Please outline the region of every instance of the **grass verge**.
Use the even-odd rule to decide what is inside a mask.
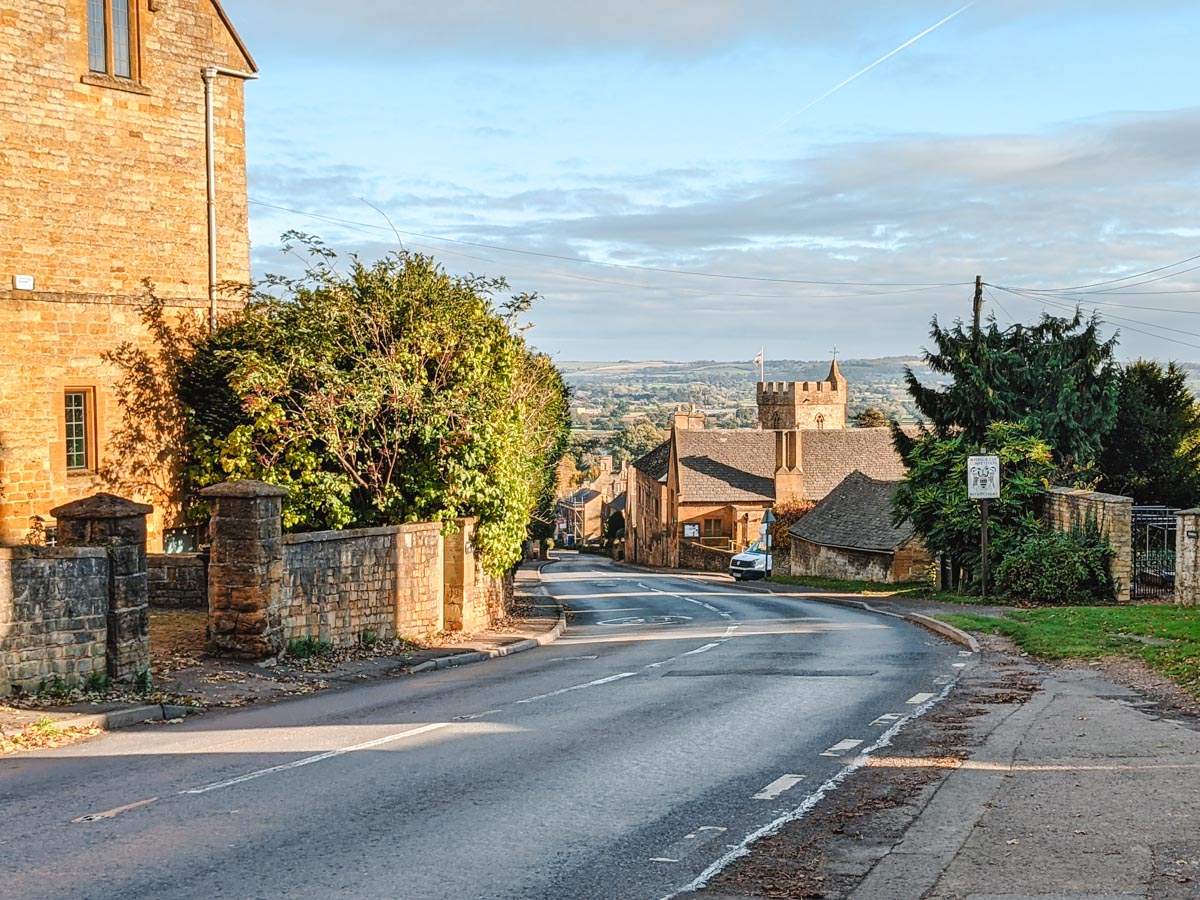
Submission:
[[[934,600],[971,605],[979,605],[985,603],[980,598],[944,592],[925,584],[901,585],[863,580],[844,580],[804,576],[773,575],[767,582],[841,592],[861,594],[865,596],[885,596],[900,599],[909,599]]]
[[[1046,659],[1090,659],[1118,655],[1141,659],[1152,669],[1171,678],[1192,696],[1200,699],[1200,607],[1140,605],[1120,607],[1066,607],[1010,611],[998,618],[973,615],[939,615],[939,619],[964,630],[1005,635],[1027,652]]]

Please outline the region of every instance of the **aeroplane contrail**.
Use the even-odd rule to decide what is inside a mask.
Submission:
[[[819,103],[850,83],[916,42],[975,5],[976,0],[968,3],[908,40],[889,52],[842,81],[835,86],[780,122],[777,127],[781,127]]]

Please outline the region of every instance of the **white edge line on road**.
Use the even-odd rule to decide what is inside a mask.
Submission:
[[[625,672],[595,680],[590,682],[519,700],[515,703],[528,703],[564,694],[570,692],[594,686],[604,685],[625,678],[634,676],[638,673],[632,672]]]
[[[905,703],[909,705],[919,705],[926,702],[934,696],[934,694],[922,692],[924,693],[918,693],[909,698]]]
[[[751,798],[757,800],[773,800],[805,779],[805,775],[785,774],[772,782],[757,793]]]
[[[227,780],[213,783],[196,788],[179,791],[179,794],[200,794],[246,782],[263,776],[297,768],[356,751],[366,749],[451,726],[451,722],[433,723],[358,744],[325,752],[288,763],[255,771]]]
[[[937,696],[914,710],[890,728],[853,760],[820,786],[797,807],[748,834],[737,844],[711,864],[697,878],[661,899],[670,900],[686,893],[692,893],[705,887],[711,879],[721,872],[732,862],[747,855],[752,844],[761,839],[775,834],[787,824],[803,817],[809,812],[829,793],[836,789],[851,775],[867,764],[873,753],[890,745],[895,736],[911,721],[923,715],[948,695],[954,685],[947,685]]]

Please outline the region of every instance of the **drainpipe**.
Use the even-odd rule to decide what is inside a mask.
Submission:
[[[209,66],[200,70],[204,86],[205,114],[206,190],[207,224],[209,322],[210,331],[215,331],[217,323],[217,237],[214,123],[213,84],[218,76],[234,77],[244,80],[253,80],[259,77],[255,74],[214,66]]]

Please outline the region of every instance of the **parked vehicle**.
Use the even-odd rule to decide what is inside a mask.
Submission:
[[[729,566],[729,572],[735,580],[764,578],[770,575],[772,570],[773,557],[769,550],[762,541],[755,541],[745,550],[732,557]]]

